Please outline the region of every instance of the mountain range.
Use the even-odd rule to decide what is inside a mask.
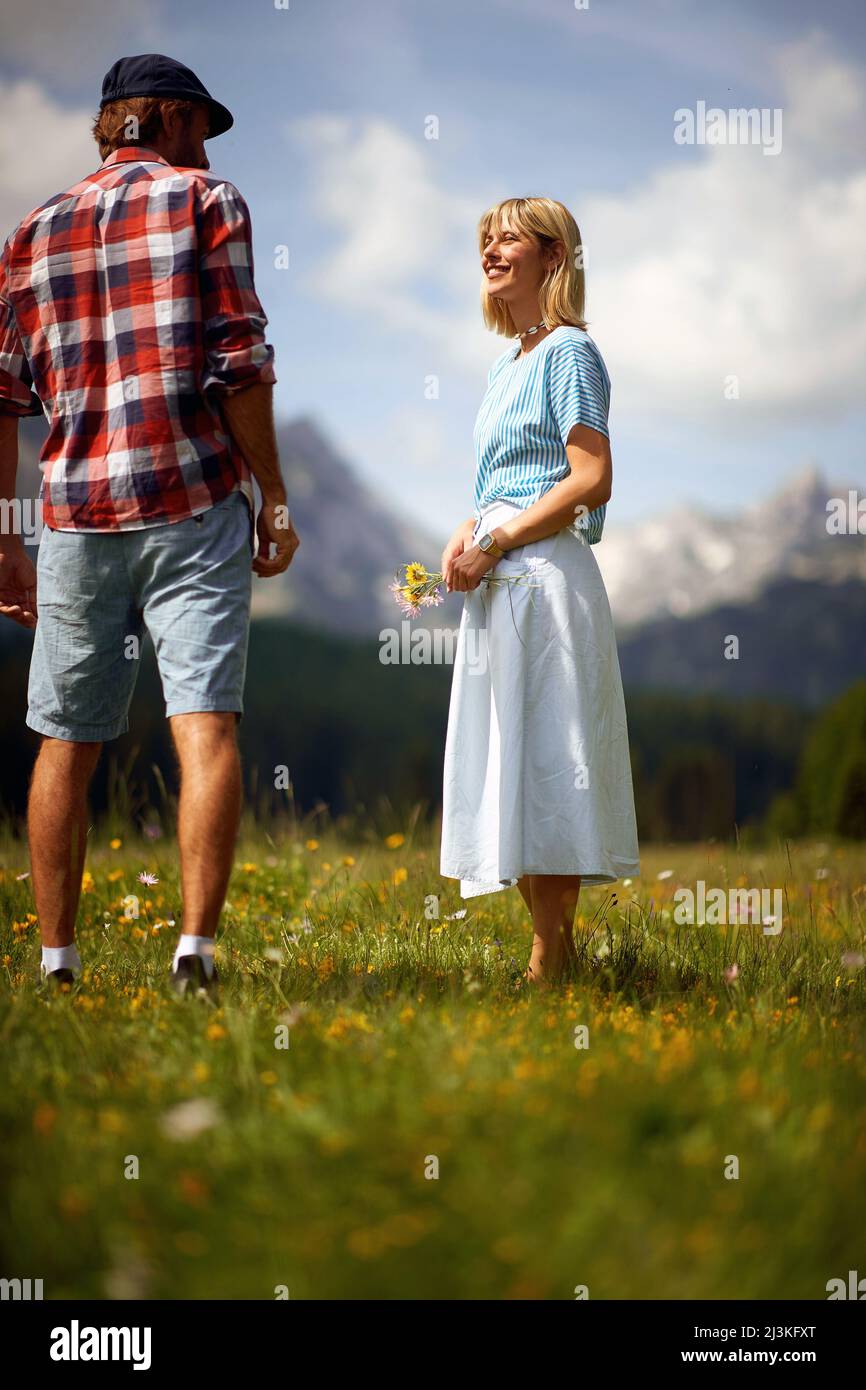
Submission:
[[[732,515],[715,515],[697,506],[684,506],[619,527],[610,515],[605,535],[595,553],[605,579],[618,632],[624,680],[629,687],[783,696],[814,707],[866,672],[866,538],[858,534],[830,535],[827,523],[829,498],[848,499],[848,484],[829,485],[816,468],[795,476],[772,497]],[[351,637],[373,636],[402,619],[387,586],[401,563],[414,559],[437,568],[444,539],[402,515],[398,503],[368,488],[312,419],[300,418],[279,425],[278,443],[293,519],[302,542],[290,570],[278,579],[255,582],[253,617],[277,619]],[[43,421],[23,421],[19,493],[33,497],[38,486],[38,451],[44,432]],[[456,595],[415,621],[438,627],[458,622],[462,599]],[[725,655],[725,641],[735,635],[740,641],[738,656]]]

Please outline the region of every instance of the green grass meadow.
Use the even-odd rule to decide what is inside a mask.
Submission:
[[[218,1005],[175,999],[166,981],[181,920],[175,843],[141,840],[117,827],[92,831],[77,935],[86,973],[81,987],[62,995],[37,988],[39,952],[25,845],[9,835],[0,846],[2,1086],[2,1276],[44,1279],[44,1298],[573,1299],[582,1285],[591,1299],[826,1299],[826,1281],[866,1267],[866,1070],[863,954],[866,949],[866,848],[809,842],[763,850],[718,844],[642,848],[642,879],[581,894],[578,971],[558,988],[538,989],[523,978],[531,942],[527,915],[517,890],[462,902],[456,884],[439,878],[436,836],[410,827],[375,840],[325,826],[272,834],[248,824],[239,849],[216,954],[223,985]],[[673,921],[674,891],[702,879],[709,885],[784,888],[784,930],[774,937],[753,926],[680,926]]]

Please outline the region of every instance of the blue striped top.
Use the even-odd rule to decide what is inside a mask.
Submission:
[[[497,358],[489,372],[488,385],[477,416],[474,432],[476,463],[474,502],[476,521],[489,503],[502,499],[525,508],[539,499],[550,487],[570,474],[565,443],[574,424],[586,424],[609,438],[608,421],[610,380],[598,347],[584,330],[561,324],[525,357],[517,357],[521,347],[511,347]],[[591,545],[600,541],[607,509],[604,504],[573,523]]]

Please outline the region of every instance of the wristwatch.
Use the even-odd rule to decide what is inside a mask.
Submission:
[[[479,548],[489,555],[499,558],[503,557],[505,553],[494,539],[493,535],[489,533],[485,533],[476,541]]]

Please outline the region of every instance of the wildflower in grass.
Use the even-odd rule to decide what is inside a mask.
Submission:
[[[211,1022],[206,1030],[205,1036],[210,1041],[217,1041],[227,1037],[227,1031],[219,1022]]]
[[[160,1127],[164,1135],[171,1140],[178,1142],[194,1138],[201,1133],[218,1125],[222,1118],[221,1110],[211,1098],[196,1098],[174,1105],[160,1117]]]
[[[81,889],[82,893],[91,893],[94,888],[94,880],[92,874],[88,871],[84,871],[82,876]]]
[[[344,856],[342,860],[343,865],[347,867],[351,867],[355,865],[355,861],[354,857],[350,856]]]
[[[657,875],[657,879],[661,881],[667,880],[673,876],[673,870],[671,869],[661,870]]]
[[[272,1086],[278,1083],[278,1075],[273,1071],[263,1071],[259,1077],[261,1083],[266,1086]]]
[[[157,876],[147,871],[143,871],[138,874],[138,881],[148,886],[155,886],[159,881]]]
[[[446,921],[459,920],[465,918],[468,910],[464,909],[445,916],[444,920]]]
[[[30,877],[30,871],[25,871],[20,874],[16,875],[16,881],[21,881],[25,880]]]
[[[308,839],[306,843],[306,847],[309,851],[314,852],[318,850],[319,846],[319,842],[314,839]]]
[[[254,873],[258,872],[258,867],[255,863],[247,862],[241,865],[242,872],[247,873]]]
[[[209,1188],[207,1182],[194,1172],[185,1171],[180,1174],[178,1180],[178,1185],[181,1197],[191,1205],[198,1207],[205,1205],[209,1196]]]
[[[33,1117],[33,1126],[34,1132],[44,1137],[49,1136],[53,1130],[58,1111],[55,1107],[47,1103],[42,1103],[36,1107]]]
[[[724,978],[727,983],[731,983],[738,978],[739,970],[738,963],[733,963],[724,970]]]
[[[860,969],[866,964],[866,958],[863,953],[854,951],[846,951],[842,956],[841,960],[846,969],[853,971]]]
[[[308,1005],[304,1003],[298,1003],[292,1005],[286,1010],[278,1016],[278,1021],[290,1028],[294,1027],[302,1018],[308,1010]]]
[[[115,837],[110,842],[110,849],[115,850],[121,848],[122,844],[122,839]]]
[[[394,872],[392,878],[392,883],[397,887],[408,879],[408,870],[404,867],[398,867]]]

